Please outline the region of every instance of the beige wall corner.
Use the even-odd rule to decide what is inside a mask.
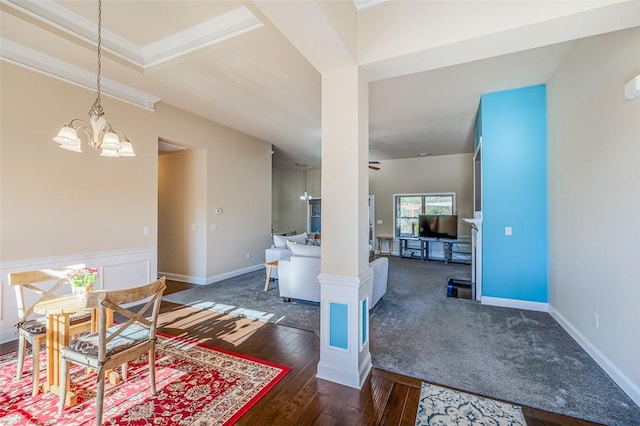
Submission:
[[[638,283],[640,256],[640,228],[637,217],[640,210],[640,142],[640,99],[631,101],[624,98],[624,84],[640,72],[640,27],[579,41],[548,85],[549,149],[548,180],[549,214],[549,301],[561,321],[628,394],[640,405],[640,365],[636,359],[640,351],[638,301],[640,290]]]

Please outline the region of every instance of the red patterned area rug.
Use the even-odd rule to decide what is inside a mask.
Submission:
[[[176,338],[158,336],[156,363],[157,395],[151,394],[147,360],[146,356],[128,364],[128,380],[115,385],[106,384],[103,421],[107,425],[230,425],[236,421],[291,370],[287,367]],[[57,416],[58,396],[41,392],[35,397],[31,396],[31,374],[26,373],[20,381],[15,380],[17,357],[17,352],[0,356],[0,425],[95,425],[95,406],[96,374],[75,366],[71,370],[71,389],[77,395],[78,405],[66,409],[61,416]],[[25,371],[31,368],[31,355],[25,358]],[[44,369],[45,356],[42,350],[41,361]],[[41,377],[47,376],[43,370]]]

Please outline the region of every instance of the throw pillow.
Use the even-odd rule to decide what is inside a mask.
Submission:
[[[287,243],[287,241],[286,237],[279,235],[275,235],[274,233],[273,237],[274,245],[277,248],[286,248],[287,246],[286,241]]]
[[[321,253],[321,246],[313,246],[303,245],[295,243],[291,243],[289,246],[293,256],[310,257],[320,257]]]
[[[319,239],[309,239],[307,245],[320,246],[321,244],[321,240]]]
[[[287,236],[286,239],[291,242],[294,242],[299,244],[306,245],[307,243],[308,237],[306,232],[303,232],[305,233],[289,236]]]

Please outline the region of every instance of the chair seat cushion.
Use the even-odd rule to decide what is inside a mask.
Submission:
[[[18,327],[24,331],[30,334],[44,334],[46,331],[46,321],[45,317],[41,317],[36,319],[26,321],[19,324],[18,323]],[[91,320],[91,314],[85,314],[83,315],[78,315],[70,316],[70,324],[71,326],[79,324]]]
[[[43,318],[39,318],[31,320],[26,321],[18,324],[18,327],[22,330],[30,334],[44,334],[46,331],[46,321],[44,317]]]
[[[106,353],[107,357],[115,353],[121,352],[133,346],[145,341],[149,340],[150,336],[149,330],[136,324],[133,324],[124,331],[108,343]],[[98,333],[86,333],[80,335],[74,340],[69,342],[68,348],[73,351],[79,353],[94,357],[98,357]],[[112,334],[121,326],[117,325],[107,329],[107,336]]]

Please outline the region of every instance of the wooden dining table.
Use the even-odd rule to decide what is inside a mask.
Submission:
[[[48,299],[37,303],[34,307],[34,312],[46,316],[46,332],[47,378],[44,384],[44,391],[54,393],[59,395],[60,391],[61,380],[66,380],[70,378],[61,378],[61,349],[69,344],[70,337],[70,317],[74,315],[82,315],[87,312],[86,299],[79,299],[75,294],[69,294]],[[97,310],[91,308],[91,332],[97,332]],[[76,404],[76,396],[71,392],[67,392],[65,405],[72,406]],[[113,324],[113,311],[107,310],[108,314],[107,322],[108,327]]]

